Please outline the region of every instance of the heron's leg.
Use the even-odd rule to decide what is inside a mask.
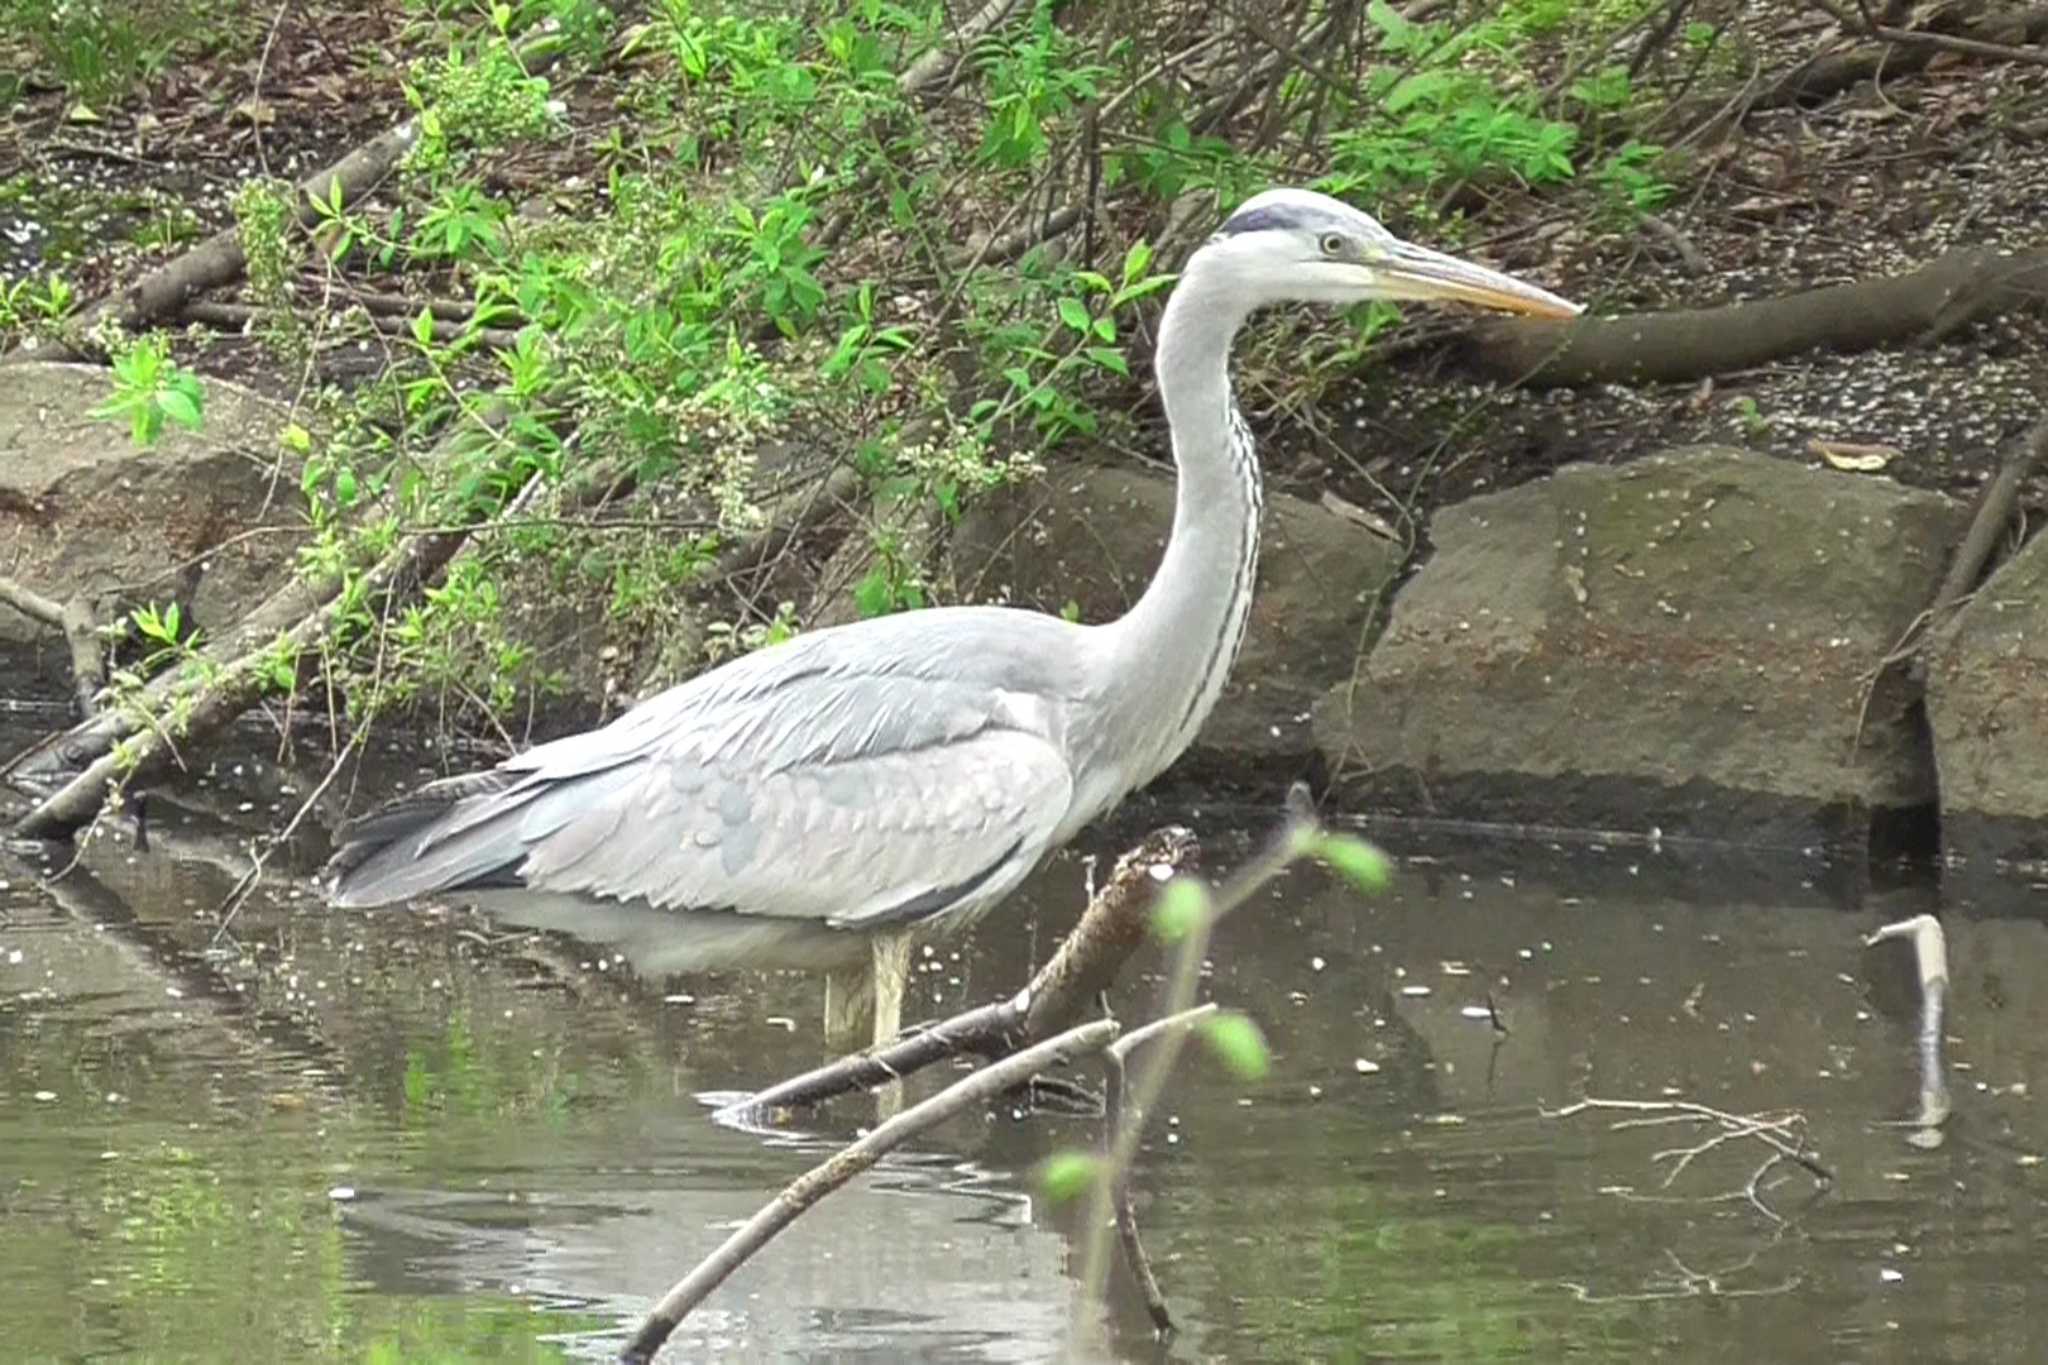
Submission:
[[[902,1005],[907,989],[914,935],[907,931],[883,931],[875,935],[871,942],[874,1001],[873,1040],[877,1048],[895,1040],[901,1031]]]

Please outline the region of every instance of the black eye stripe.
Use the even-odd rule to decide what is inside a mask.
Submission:
[[[1286,209],[1278,207],[1266,207],[1247,212],[1240,212],[1225,222],[1219,230],[1219,236],[1232,236],[1246,232],[1273,229],[1284,229],[1297,226],[1299,221],[1296,215]]]

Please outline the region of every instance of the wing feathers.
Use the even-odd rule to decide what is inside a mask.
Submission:
[[[777,650],[755,655],[650,702],[604,729],[539,746],[488,774],[436,783],[357,827],[365,832],[331,864],[338,903],[373,905],[514,875],[532,895],[641,903],[657,909],[722,909],[852,927],[903,921],[994,901],[1036,864],[1071,807],[1073,779],[1038,697],[960,681],[844,673],[806,666],[795,652],[776,664],[784,676],[764,677]]]

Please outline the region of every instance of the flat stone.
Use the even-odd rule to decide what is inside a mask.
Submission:
[[[1942,798],[1943,851],[1967,861],[2018,864],[2025,870],[2048,870],[2048,662],[2048,541],[2036,536],[1991,577],[1932,643],[1928,660],[1926,710],[1933,734]]]
[[[1763,844],[1860,844],[1874,814],[1931,806],[1937,792],[1924,729],[1910,688],[1869,695],[1868,678],[1930,598],[1961,523],[1960,509],[1940,495],[1725,448],[1697,447],[1614,467],[1571,465],[1542,481],[1440,510],[1429,528],[1435,553],[1395,597],[1388,626],[1356,678],[1329,690],[1315,723],[1338,789],[1352,804],[1416,816],[1716,838]]]
[[[110,371],[81,364],[24,363],[0,367],[0,572],[61,603],[81,594],[115,610],[146,603],[178,602],[186,619],[210,630],[229,625],[288,573],[305,534],[297,508],[299,467],[278,442],[289,415],[282,406],[223,380],[205,380],[205,425],[197,434],[172,426],[148,449],[135,446],[126,423],[89,416],[114,390]],[[0,694],[64,694],[69,686],[67,649],[57,632],[0,607]]]

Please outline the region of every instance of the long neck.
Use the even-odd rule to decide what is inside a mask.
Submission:
[[[1215,705],[1242,640],[1254,587],[1262,496],[1260,473],[1248,434],[1234,406],[1228,374],[1230,344],[1245,315],[1238,291],[1225,282],[1191,271],[1174,290],[1162,319],[1155,371],[1169,424],[1178,476],[1175,518],[1161,565],[1140,599],[1124,617],[1103,627],[1115,684],[1109,687],[1130,782],[1147,782],[1183,751]]]

